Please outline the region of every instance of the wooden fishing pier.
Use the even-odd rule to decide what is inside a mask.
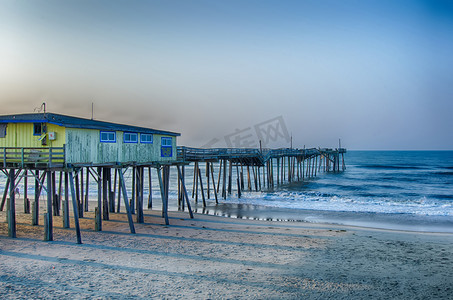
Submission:
[[[206,149],[183,147],[178,147],[178,160],[186,163],[193,162],[193,176],[192,197],[197,203],[200,191],[204,208],[206,204],[206,199],[210,199],[212,190],[217,204],[219,196],[227,200],[227,195],[231,195],[233,190],[237,190],[237,197],[241,197],[242,191],[256,191],[271,190],[280,185],[303,180],[317,176],[317,172],[340,172],[345,170],[344,154],[347,150],[343,148],[335,149],[314,149],[294,149],[290,148],[272,149],[217,148],[213,149]],[[178,189],[179,203],[183,206],[183,200],[182,189]],[[206,185],[202,185],[204,176]],[[184,164],[181,169],[184,175]],[[202,172],[201,164],[205,164]]]
[[[31,215],[31,226],[38,226],[40,218],[40,201],[42,190],[46,192],[46,201],[44,217],[44,240],[53,241],[53,216],[61,216],[63,228],[70,228],[70,217],[72,217],[78,244],[82,242],[79,220],[88,211],[95,212],[94,231],[102,231],[102,222],[110,220],[110,214],[121,213],[121,209],[125,210],[131,233],[135,233],[134,218],[136,223],[144,223],[144,206],[152,210],[152,174],[155,169],[162,203],[162,216],[169,225],[168,210],[170,187],[170,169],[175,168],[177,176],[178,208],[188,211],[189,217],[194,218],[186,185],[186,173],[193,177],[192,200],[198,202],[200,195],[204,206],[213,193],[217,204],[220,198],[234,197],[233,190],[239,198],[245,192],[272,190],[278,186],[315,177],[320,172],[340,172],[345,169],[344,154],[346,149],[250,149],[228,148],[202,149],[176,146],[176,133],[45,113],[21,115],[0,116],[0,168],[6,179],[0,206],[0,211],[7,210],[8,237],[16,238],[16,200],[19,200],[18,186],[22,183],[23,212]],[[95,182],[97,199],[89,199],[90,182]],[[32,202],[28,193],[34,184]],[[126,171],[131,180],[125,180]],[[144,198],[147,189],[148,199]]]

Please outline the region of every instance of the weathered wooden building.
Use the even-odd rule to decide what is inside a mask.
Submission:
[[[47,192],[47,212],[44,217],[45,233],[45,240],[52,240],[52,216],[60,215],[60,205],[63,205],[63,221],[65,229],[69,227],[69,193],[72,197],[74,219],[79,243],[81,242],[78,218],[83,216],[83,212],[88,210],[88,197],[89,179],[93,178],[98,184],[98,199],[95,211],[96,219],[95,230],[102,230],[102,220],[109,220],[109,212],[120,212],[120,197],[123,198],[131,231],[135,232],[131,214],[137,213],[137,223],[143,223],[144,189],[145,167],[149,170],[149,189],[151,185],[151,168],[157,169],[162,198],[162,213],[168,225],[168,202],[170,166],[177,166],[180,173],[176,144],[179,133],[81,118],[51,113],[0,115],[0,145],[1,171],[8,177],[0,206],[2,211],[7,200],[7,213],[9,236],[16,237],[15,205],[17,184],[22,181],[24,185],[24,210],[28,212],[27,178],[33,178],[35,182],[35,195],[32,207],[32,225],[39,225],[39,200],[42,189]],[[124,174],[129,168],[132,172],[132,193],[128,196]],[[115,188],[118,183],[118,200],[115,205]],[[57,173],[61,174],[57,185]],[[148,198],[148,209],[152,200]],[[84,184],[86,193],[84,196]]]
[[[10,154],[2,156],[5,165],[10,162],[19,162],[25,164],[33,164],[42,162],[54,164],[93,165],[111,163],[142,163],[175,161],[177,157],[176,144],[176,138],[181,134],[172,132],[87,119],[51,113],[0,115],[0,148]]]

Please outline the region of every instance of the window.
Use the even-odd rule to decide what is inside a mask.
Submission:
[[[0,124],[0,138],[5,138],[6,136],[7,123],[3,124]]]
[[[170,137],[162,137],[161,140],[161,146],[170,146],[171,148],[172,144],[172,138]]]
[[[147,143],[152,144],[153,142],[153,135],[151,134],[142,134],[144,133],[140,134],[140,142],[143,143]]]
[[[138,143],[138,135],[139,134],[135,133],[124,132],[123,139],[124,143]]]
[[[172,138],[170,137],[162,137],[161,140],[161,157],[172,157]]]
[[[105,131],[101,131],[100,134],[100,140],[101,142],[110,143],[116,143],[116,132]]]
[[[33,134],[34,135],[40,136],[42,133],[42,123],[34,123]]]

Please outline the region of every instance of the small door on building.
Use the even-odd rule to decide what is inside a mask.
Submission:
[[[161,140],[161,157],[172,157],[172,138],[170,137],[162,137]]]

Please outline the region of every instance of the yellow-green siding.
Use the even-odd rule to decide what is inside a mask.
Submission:
[[[65,147],[65,163],[77,164],[82,163],[90,163],[94,164],[119,162],[121,163],[136,162],[141,163],[154,162],[175,161],[177,157],[176,144],[176,136],[153,134],[153,143],[140,143],[140,134],[138,134],[138,143],[123,143],[123,131],[116,131],[116,143],[110,143],[100,142],[100,130],[90,129],[67,128],[53,124],[45,123],[47,127],[46,145],[42,145],[41,136],[33,135],[34,123],[8,123],[5,137],[0,139],[0,147],[38,148],[57,147]],[[161,157],[161,137],[167,137],[172,138],[172,157]],[[49,140],[49,134],[51,132],[55,133],[55,140]]]
[[[4,138],[0,138],[0,147],[62,147],[65,143],[65,128],[57,125],[47,123],[47,133],[51,132],[55,132],[56,136],[56,139],[52,141],[46,137],[47,141],[47,145],[42,145],[42,142],[40,140],[41,136],[33,135],[34,123],[8,123],[7,126],[6,135]]]
[[[150,162],[155,162],[172,161],[176,160],[176,137],[154,134],[152,144],[144,143],[140,143],[140,137],[137,143],[123,143],[123,131],[116,131],[116,143],[106,143],[100,142],[100,130],[66,128],[66,163],[91,163],[96,164],[101,163],[124,162],[137,162],[141,163]],[[172,157],[161,157],[161,137],[172,137]]]

